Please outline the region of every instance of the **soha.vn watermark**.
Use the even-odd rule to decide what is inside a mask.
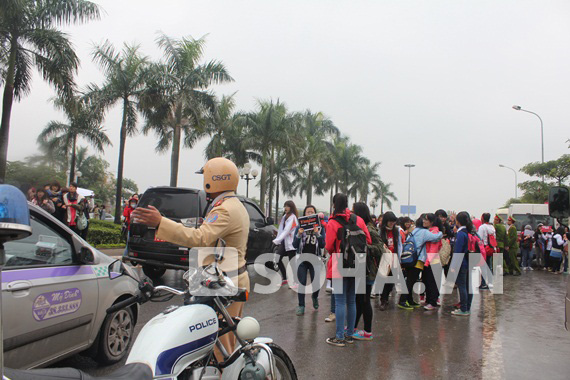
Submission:
[[[318,289],[322,288],[327,280],[327,260],[332,260],[329,276],[331,275],[333,293],[339,294],[343,292],[342,278],[355,278],[356,294],[366,294],[366,284],[371,282],[367,275],[366,260],[360,261],[356,260],[354,267],[344,267],[342,259],[337,260],[332,256],[326,259],[316,254],[296,254],[288,263],[284,263],[289,279],[299,286],[291,289],[302,294],[312,294]],[[481,253],[454,253],[447,269],[438,262],[431,262],[430,266],[440,294],[451,294],[460,271],[467,274],[469,283],[468,289],[470,293],[478,293],[477,286],[472,285],[480,283],[482,278],[488,286],[493,294],[503,294],[503,253],[497,253],[493,254],[490,267],[482,258]],[[281,287],[283,279],[277,265],[279,258],[275,253],[266,253],[257,257],[254,264],[249,266],[248,272],[257,278],[251,290],[259,294],[271,294],[277,292]],[[397,254],[385,254],[380,261],[377,274],[374,279],[373,293],[381,292],[385,285],[393,284],[398,294],[409,294],[404,274],[406,270],[400,266]],[[217,263],[220,270],[229,277],[235,279],[240,276],[238,255],[236,248],[226,247],[224,251],[223,259]],[[190,260],[190,267],[200,271],[214,261],[212,248],[193,248],[190,254],[198,250],[198,260]],[[420,294],[425,291],[425,285],[421,282],[417,282],[413,288],[413,293]],[[304,273],[305,285],[299,279],[299,273]],[[192,295],[198,295],[199,291],[191,290]],[[220,295],[227,295],[227,289],[223,290]],[[212,289],[208,292],[211,296]]]

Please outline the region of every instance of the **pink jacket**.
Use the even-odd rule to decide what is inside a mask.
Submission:
[[[438,254],[442,246],[441,240],[437,242],[428,242],[426,243],[426,247],[427,259],[425,263],[425,266],[429,266],[430,262],[434,260],[434,259],[438,257]],[[437,234],[440,232],[438,227],[433,226],[429,229],[433,234]]]

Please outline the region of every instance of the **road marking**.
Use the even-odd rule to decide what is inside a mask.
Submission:
[[[503,356],[503,348],[501,338],[497,328],[497,323],[495,299],[493,293],[488,291],[481,295],[481,300],[484,301],[484,311],[482,335],[483,339],[482,374],[482,379],[501,379],[506,377]]]

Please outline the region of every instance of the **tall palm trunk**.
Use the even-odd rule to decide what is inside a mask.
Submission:
[[[276,181],[276,192],[275,213],[275,219],[273,220],[277,221],[278,220],[279,212],[279,204],[280,188],[279,190],[280,184],[280,180],[279,176],[277,176]]]
[[[171,159],[171,166],[170,187],[177,187],[177,180],[179,164],[181,130],[179,126],[175,126],[173,134],[172,148]]]
[[[181,137],[182,107],[178,105],[176,112],[176,120],[173,133],[172,147],[171,160],[171,166],[170,187],[177,187],[177,181],[179,166],[180,147],[181,141]]]
[[[260,183],[260,207],[262,211],[266,214],[265,211],[266,211],[265,204],[266,189],[267,167],[267,153],[264,151],[262,154],[262,165]]]
[[[312,203],[313,181],[313,165],[310,161],[309,164],[308,169],[307,188],[307,205],[313,204]]]
[[[73,136],[72,145],[71,159],[70,168],[70,172],[69,183],[74,182],[75,175],[76,157],[76,144],[77,136],[75,135]]]
[[[273,203],[274,180],[274,171],[275,165],[274,167],[275,159],[275,148],[273,147],[271,151],[270,171],[269,174],[269,203],[268,201],[269,207],[269,215],[271,215],[271,206]]]
[[[333,192],[335,187],[333,186],[331,186],[330,195],[330,214],[332,214],[333,208],[333,199],[334,195]]]
[[[14,94],[15,68],[16,62],[17,43],[15,39],[12,39],[11,43],[9,60],[6,74],[5,87],[3,96],[2,115],[0,127],[0,183],[4,183],[5,179],[7,163],[7,155],[9,140],[9,133],[11,114],[13,102]]]
[[[123,104],[123,115],[120,134],[119,156],[117,173],[115,201],[115,214],[114,223],[119,225],[121,220],[122,198],[123,170],[125,149],[127,134],[127,117],[128,99],[124,99]]]

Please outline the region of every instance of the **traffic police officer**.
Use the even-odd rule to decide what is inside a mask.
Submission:
[[[246,268],[246,253],[249,230],[249,217],[247,211],[235,194],[239,180],[239,174],[236,165],[226,158],[218,157],[209,160],[198,174],[204,174],[204,190],[212,201],[203,224],[198,228],[189,228],[167,218],[161,216],[159,211],[153,206],[135,209],[132,214],[137,223],[157,228],[156,238],[186,247],[214,247],[220,237],[225,240],[227,247],[232,247],[236,250],[225,250],[228,255],[237,250],[238,258],[225,256],[219,267],[240,287],[249,289],[249,278]],[[235,302],[227,309],[231,316],[242,316],[243,310],[243,302]],[[229,338],[229,333],[220,338],[227,349],[232,349],[235,343],[232,339],[225,343],[223,338]],[[237,260],[237,268],[234,266]],[[230,264],[234,267],[226,267]]]

